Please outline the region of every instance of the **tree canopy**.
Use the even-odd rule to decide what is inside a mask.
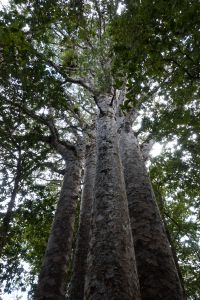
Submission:
[[[199,172],[200,154],[199,143],[200,113],[199,100],[200,56],[199,50],[200,38],[199,22],[200,6],[198,1],[167,1],[162,0],[120,1],[93,0],[89,1],[62,0],[58,1],[34,1],[12,0],[7,9],[1,9],[0,16],[0,121],[1,147],[0,171],[1,191],[0,195],[1,237],[1,268],[2,292],[12,292],[15,288],[28,289],[31,295],[38,275],[57,201],[64,164],[52,141],[55,137],[61,144],[72,147],[81,140],[88,137],[88,130],[94,122],[96,112],[95,103],[100,92],[107,92],[112,85],[115,94],[127,83],[126,98],[121,107],[125,114],[132,108],[138,115],[133,126],[141,145],[153,140],[160,143],[163,147],[160,155],[151,159],[149,170],[158,204],[178,260],[188,299],[198,299],[200,295],[199,260],[200,256],[199,247],[199,210]],[[79,216],[79,207],[77,207],[77,224]]]

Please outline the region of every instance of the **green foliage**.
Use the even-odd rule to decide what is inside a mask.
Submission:
[[[3,253],[4,262],[2,263],[1,280],[5,282],[4,292],[10,292],[17,287],[23,290],[27,288],[36,279],[41,266],[42,260],[45,250],[52,222],[55,209],[56,201],[58,198],[58,189],[57,185],[51,183],[47,185],[36,185],[31,187],[27,193],[23,193],[24,197],[23,202],[15,211],[13,215],[13,219],[11,229],[9,233],[9,242],[6,246]],[[26,269],[28,263],[29,273]],[[16,253],[18,254],[16,260]],[[34,288],[33,284],[32,288]]]
[[[142,138],[149,140],[153,139],[162,143],[166,148],[161,157],[153,161],[151,167],[151,176],[160,208],[165,219],[173,242],[176,249],[185,283],[186,292],[190,299],[196,299],[200,296],[199,285],[199,236],[199,174],[199,164],[200,160],[199,153],[199,85],[200,74],[199,29],[199,21],[200,5],[198,1],[151,1],[147,0],[141,1],[128,1],[124,3],[126,8],[121,14],[113,20],[112,31],[112,36],[114,44],[115,60],[113,66],[113,72],[119,82],[121,77],[120,73],[126,73],[129,81],[128,85],[127,100],[124,104],[124,109],[129,110],[130,105],[137,108],[142,117],[141,126],[137,134]],[[173,146],[167,149],[169,141]],[[163,198],[164,204],[158,200]]]
[[[199,298],[199,279],[196,274],[199,270],[199,214],[199,131],[199,58],[199,1],[153,1],[148,0],[136,1],[124,1],[127,7],[119,16],[116,11],[118,1],[98,1],[99,6],[95,6],[95,1],[32,1],[16,0],[11,3],[10,11],[0,11],[0,64],[1,71],[0,108],[1,164],[0,168],[1,178],[1,218],[5,216],[5,199],[9,199],[13,189],[13,179],[16,169],[17,153],[19,146],[23,154],[22,176],[9,232],[9,240],[4,251],[1,278],[5,283],[5,290],[10,291],[15,288],[25,288],[30,285],[34,288],[48,236],[60,185],[60,177],[52,173],[44,163],[51,163],[62,168],[60,158],[43,141],[49,137],[50,132],[46,125],[34,116],[49,118],[49,109],[53,111],[53,117],[60,139],[75,142],[78,133],[94,120],[90,113],[95,113],[93,100],[89,92],[78,86],[74,87],[73,80],[81,79],[98,93],[110,91],[111,87],[121,89],[127,76],[128,80],[127,98],[121,107],[126,111],[135,108],[139,110],[142,124],[138,132],[139,137],[153,138],[166,145],[162,156],[153,160],[150,172],[160,208],[169,230],[177,252],[188,295],[192,299]],[[169,141],[174,141],[172,149],[167,147]],[[29,265],[30,273],[25,269],[24,262]],[[76,229],[79,222],[76,217]]]
[[[169,150],[166,150],[161,157],[152,164],[150,171],[154,189],[162,215],[167,225],[174,246],[177,252],[179,263],[184,281],[186,291],[188,299],[193,299],[198,298],[200,292],[199,287],[199,264],[199,257],[200,253],[199,240],[200,236],[199,195],[200,191],[199,186],[195,183],[200,174],[195,173],[196,179],[194,175],[195,170],[191,169],[191,163],[180,159],[181,152],[177,150],[171,153]]]
[[[67,67],[72,67],[70,68],[76,67],[77,63],[78,56],[77,55],[73,49],[68,49],[70,50],[67,50],[63,52],[61,57],[62,63],[62,65]]]
[[[115,19],[112,30],[115,44],[114,49],[116,53],[115,69],[124,68],[128,74],[129,78],[129,88],[132,94],[132,98],[130,97],[130,101],[138,95],[140,96],[144,93],[151,92],[152,84],[158,83],[159,93],[163,95],[169,94],[174,99],[181,98],[185,102],[190,102],[199,91],[199,86],[198,82],[200,78],[199,71],[200,60],[199,51],[199,21],[200,5],[198,1],[192,2],[187,0],[181,1],[153,1],[146,0],[142,1],[125,1],[127,8],[122,15]]]

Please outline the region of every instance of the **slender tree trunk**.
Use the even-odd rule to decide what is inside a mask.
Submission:
[[[134,241],[135,250],[142,300],[179,300],[183,299],[182,289],[180,283],[170,247],[155,199],[152,189],[150,181],[137,141],[131,128],[131,124],[125,119],[123,125],[121,126],[120,139],[121,156],[123,164],[129,208],[132,230]]]
[[[17,162],[16,173],[14,180],[14,184],[13,189],[11,195],[10,202],[8,203],[8,207],[5,215],[2,221],[1,227],[0,230],[0,257],[7,242],[10,225],[12,218],[13,208],[14,210],[17,195],[21,178],[22,166],[22,157],[20,148],[19,150],[19,154]]]
[[[187,300],[186,292],[185,289],[184,285],[184,281],[179,264],[177,255],[173,240],[172,241],[171,235],[167,227],[167,224],[164,218],[163,219],[163,220],[167,236],[169,242],[171,247],[171,252],[172,250],[173,257],[176,267],[180,281],[183,292],[183,299],[186,300]]]
[[[179,264],[177,255],[173,239],[172,240],[171,235],[168,229],[168,228],[165,215],[164,200],[159,190],[156,194],[157,198],[157,202],[158,201],[161,214],[164,225],[164,226],[168,240],[170,244],[173,256],[173,257],[176,267],[180,281],[182,288],[183,292],[183,296],[184,300],[188,299],[187,298],[185,289],[184,285],[184,281]]]
[[[61,300],[65,299],[66,278],[67,272],[67,267],[69,263],[72,242],[74,221],[75,219],[75,212],[78,196],[80,180],[80,166],[79,159],[73,151],[66,161],[66,170],[60,195],[49,239],[40,275],[36,294],[34,299],[41,300]]]
[[[96,145],[94,140],[90,145],[86,146],[85,169],[83,187],[81,202],[80,219],[79,228],[76,246],[75,257],[74,261],[73,274],[71,282],[70,295],[70,300],[83,300],[84,294],[84,288],[85,278],[87,266],[87,258],[89,246],[89,237],[91,222],[91,216],[92,206],[94,195],[94,185],[96,170]]]
[[[116,123],[114,110],[112,106],[112,99],[106,95],[99,97],[98,104],[100,111],[97,121],[97,165],[95,182],[94,197],[90,247],[88,258],[88,267],[85,285],[84,300],[131,300],[140,299],[138,281],[135,263],[134,250],[131,232],[127,201],[125,187],[121,162],[120,158]]]

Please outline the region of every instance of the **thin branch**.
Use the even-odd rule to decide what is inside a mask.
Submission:
[[[195,61],[191,58],[189,54],[185,52],[183,52],[179,44],[177,44],[177,47],[180,53],[184,56],[185,55],[188,59],[189,60],[193,63],[195,63]]]
[[[53,122],[47,118],[46,117],[37,115],[36,113],[29,109],[25,106],[18,103],[15,103],[7,100],[10,104],[22,110],[22,111],[33,119],[37,120],[40,123],[48,127],[50,131],[51,135],[49,139],[49,136],[48,139],[44,140],[44,139],[42,140],[47,142],[56,148],[59,153],[63,156],[67,155],[66,154],[66,150],[75,150],[75,146],[69,142],[67,141],[60,141],[59,138],[58,132]],[[65,148],[62,147],[64,146]]]
[[[171,58],[167,59],[168,58],[164,58],[163,60],[168,62],[172,62],[185,72],[188,76],[188,77],[192,79],[196,79],[196,80],[200,78],[199,76],[193,76],[190,72],[189,70],[188,70],[175,60]]]
[[[48,162],[44,162],[43,166],[47,166],[45,167],[49,168],[54,172],[59,174],[60,175],[64,175],[66,170],[64,169],[61,170],[56,167],[55,164],[56,163]]]
[[[81,86],[86,89],[93,94],[95,93],[95,90],[91,86],[87,84],[83,78],[73,78],[69,76],[57,65],[53,62],[49,60],[46,60],[46,63],[50,66],[54,68],[64,79],[64,80],[61,84],[69,83],[76,84],[80,86]],[[44,60],[43,56],[42,59]]]
[[[180,226],[168,213],[164,211],[163,214],[167,217],[176,225],[179,230],[180,230]]]

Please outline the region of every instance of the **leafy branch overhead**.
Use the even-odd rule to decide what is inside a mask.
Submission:
[[[76,260],[84,274],[84,254],[79,256],[78,244],[87,253],[89,246],[87,233],[90,229],[89,220],[93,220],[90,258],[85,289],[85,300],[98,283],[92,278],[99,266],[107,268],[104,282],[115,280],[115,271],[121,279],[120,268],[113,259],[125,255],[120,245],[131,249],[130,237],[124,235],[121,241],[116,230],[131,225],[135,248],[137,264],[144,263],[138,270],[141,292],[154,293],[145,277],[159,275],[159,270],[143,277],[148,258],[141,259],[144,252],[153,260],[151,246],[158,250],[155,236],[154,245],[150,239],[145,245],[145,240],[150,235],[147,226],[139,233],[140,225],[150,223],[150,230],[161,233],[161,223],[155,207],[148,207],[142,199],[152,197],[149,193],[151,185],[143,163],[146,159],[157,201],[171,246],[179,278],[189,300],[197,299],[200,295],[198,274],[199,268],[199,149],[200,108],[199,104],[200,56],[200,34],[199,27],[200,3],[196,1],[105,0],[81,0],[37,1],[11,0],[7,9],[0,8],[0,120],[1,152],[0,165],[1,269],[2,289],[9,293],[16,289],[30,289],[29,299],[33,295],[39,273],[41,278],[55,267],[54,262],[58,261],[56,272],[60,271],[56,285],[61,292],[65,291],[77,300],[73,292],[76,282]],[[125,208],[118,209],[118,196],[123,194],[122,198],[127,199],[120,189],[125,181],[131,224],[121,222],[128,222]],[[162,148],[161,155],[149,159],[149,154],[145,157],[144,148],[152,145],[153,141]],[[128,285],[124,275],[118,295],[130,292],[133,287]],[[139,299],[137,277],[132,268],[128,276],[133,276],[135,299]],[[107,246],[114,256],[105,255],[105,264],[98,263],[101,255],[95,256],[98,251],[107,251]],[[133,252],[127,257],[123,257],[126,275]],[[49,254],[45,256],[46,270],[41,271],[42,260],[46,247]],[[136,240],[140,233],[146,236],[141,244]],[[64,226],[66,235],[55,234]],[[165,266],[164,257],[162,264],[155,260],[155,265]],[[151,220],[150,209],[158,223]],[[131,210],[135,202],[140,198],[135,210]],[[107,218],[107,213],[110,218],[106,225],[103,220]],[[30,273],[24,269],[28,262]],[[101,228],[99,235],[93,228]],[[116,284],[105,290],[110,292]],[[92,216],[90,206],[94,204]],[[137,219],[138,228],[133,222]],[[112,263],[108,268],[109,258]],[[78,224],[82,224],[78,232]]]

